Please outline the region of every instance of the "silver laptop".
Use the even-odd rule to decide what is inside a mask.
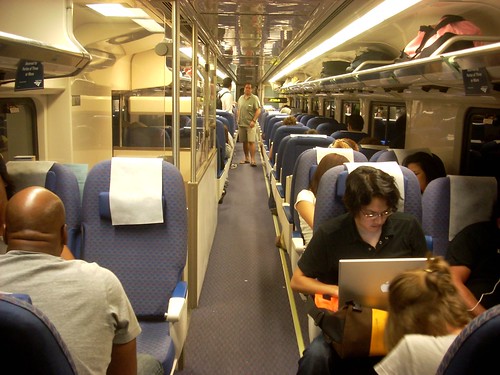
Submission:
[[[339,308],[349,301],[353,301],[364,306],[387,310],[388,306],[388,292],[389,282],[398,274],[409,269],[425,268],[427,258],[382,258],[380,259],[340,259],[339,264]]]

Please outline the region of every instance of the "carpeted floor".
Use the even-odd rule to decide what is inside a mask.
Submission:
[[[184,369],[175,373],[179,375],[226,374],[296,374],[299,351],[279,251],[274,244],[276,234],[272,216],[268,207],[266,180],[259,156],[256,168],[246,164],[238,164],[236,168],[230,170],[227,193],[219,209],[218,226],[198,307],[192,311],[190,326],[184,350]],[[299,312],[302,335],[307,336],[305,313],[300,298],[294,293]],[[236,164],[243,158],[242,145],[237,143],[233,160]]]

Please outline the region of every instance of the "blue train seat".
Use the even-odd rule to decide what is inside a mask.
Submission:
[[[129,147],[171,147],[170,135],[161,127],[146,126],[148,127],[133,127],[127,130],[127,134],[126,145]]]
[[[272,137],[273,133],[273,129],[276,123],[282,121],[288,116],[281,114],[277,113],[279,114],[270,114],[266,119],[265,125],[262,130],[264,134],[265,143],[268,148],[270,145],[270,140]]]
[[[425,234],[432,237],[434,254],[444,256],[449,243],[460,230],[473,223],[490,220],[497,193],[497,182],[494,177],[472,176],[448,176],[435,179],[428,184],[422,196],[422,226]]]
[[[329,219],[344,213],[345,209],[342,199],[345,191],[345,184],[348,174],[347,169],[343,166],[339,167],[335,167],[325,173],[320,182],[316,198],[316,206],[314,218],[314,229]],[[421,224],[422,220],[422,203],[419,183],[414,173],[406,167],[400,166],[394,162],[382,163],[359,163],[359,165],[369,165],[387,171],[381,166],[386,165],[391,169],[400,170],[403,186],[401,187],[404,192],[403,197],[403,204],[400,210],[414,215]],[[397,182],[399,180],[395,177]]]
[[[76,368],[70,353],[55,327],[43,313],[28,301],[17,298],[13,295],[0,293],[0,330],[1,334],[0,347],[0,359],[6,372],[8,367],[15,374],[33,374],[42,373],[46,375],[77,374]]]
[[[236,129],[236,121],[234,116],[233,113],[228,112],[221,110],[216,110],[216,115],[225,118],[227,121],[228,131],[233,137]]]
[[[137,351],[152,355],[162,363],[165,374],[169,374],[180,358],[187,331],[187,284],[181,280],[187,257],[187,213],[184,183],[180,172],[171,164],[159,159],[114,158],[96,164],[90,171],[84,186],[82,220],[83,237],[82,246],[82,259],[91,262],[96,262],[114,272],[122,283],[141,325],[142,332],[137,339]],[[145,183],[141,187],[134,186],[128,177],[128,186],[120,181],[132,174],[136,176],[137,184]],[[120,205],[112,202],[114,193],[127,195]],[[120,219],[115,208],[113,215],[110,207],[118,207],[127,217]],[[152,186],[156,187],[154,194],[141,193],[142,188],[147,189]],[[155,218],[148,217],[152,213],[156,213]],[[156,203],[151,205],[144,198]],[[139,220],[140,215],[147,216]]]
[[[337,121],[331,118],[324,117],[320,116],[316,116],[307,120],[307,122],[305,125],[312,129],[317,129],[318,125],[324,123],[330,123],[334,124],[338,122]]]
[[[16,192],[30,186],[41,186],[46,188],[59,196],[65,206],[68,237],[68,247],[76,258],[80,257],[81,196],[80,189],[76,175],[70,168],[60,163],[49,161],[11,161],[6,164],[8,172],[13,181]]]
[[[217,178],[220,178],[224,170],[226,162],[226,155],[225,142],[226,144],[224,126],[223,122],[217,119],[216,122],[216,137],[217,159]]]
[[[336,139],[343,138],[348,138],[353,140],[357,143],[361,140],[366,137],[368,137],[368,134],[364,132],[360,132],[344,130],[338,130],[340,131],[335,131],[331,136]]]
[[[297,120],[304,125],[306,125],[309,120],[310,119],[314,117],[316,117],[316,115],[310,114],[306,114],[302,116],[301,116],[300,120]]]
[[[448,349],[436,372],[437,375],[455,375],[484,374],[489,373],[497,366],[498,356],[500,352],[500,305],[496,305],[483,313],[471,321],[460,333]]]
[[[294,207],[298,193],[303,189],[308,189],[311,173],[311,168],[318,165],[318,161],[324,153],[334,152],[343,153],[352,152],[352,161],[366,161],[364,155],[359,152],[349,149],[339,149],[324,147],[316,147],[306,150],[299,155],[295,163],[291,179],[287,181],[285,197],[289,196],[289,200],[281,204],[282,210],[278,209],[278,215],[282,231],[286,240],[287,249],[291,249],[291,259],[296,258],[293,249],[304,245],[300,232],[300,223],[298,215]],[[288,192],[288,185],[290,185],[290,192]]]
[[[276,155],[279,149],[280,144],[283,138],[291,134],[302,134],[306,133],[309,129],[308,127],[301,124],[295,125],[284,125],[277,128],[275,132],[271,141],[272,145],[272,154],[269,154],[269,160],[273,166],[276,159]]]
[[[398,149],[390,148],[379,154],[377,160],[372,160],[382,162],[391,161],[395,161],[399,163],[397,164],[402,164],[406,157],[420,151],[425,152],[432,154],[429,148],[404,149]]]
[[[381,151],[387,150],[387,148],[389,147],[381,145],[361,144],[359,146],[359,151],[363,153],[367,158],[370,161],[377,161],[376,159],[372,160],[372,157],[377,153]],[[379,155],[381,154],[380,152]]]
[[[333,121],[320,123],[316,128],[317,132],[320,134],[328,135],[329,136],[336,131],[346,129],[345,125],[338,123],[335,119],[333,123]]]

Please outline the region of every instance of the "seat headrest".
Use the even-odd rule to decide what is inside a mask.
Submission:
[[[142,224],[162,223],[164,219],[162,203],[162,166],[163,160],[159,158],[129,158],[113,157],[111,164],[110,184],[109,191],[109,203],[112,221],[113,225]]]
[[[34,186],[38,186],[45,187],[52,191],[54,191],[56,184],[56,178],[53,172],[52,176],[48,176],[48,172],[52,167],[54,163],[53,161],[10,161],[6,164],[9,175],[14,183],[16,192],[17,192],[27,187]]]
[[[351,162],[354,162],[354,150],[349,148],[344,148],[316,147],[317,163],[318,164],[319,164],[322,158],[326,155],[330,153],[335,153],[345,157]]]
[[[336,189],[336,197],[341,198],[344,196],[346,187],[346,182],[348,174],[348,171],[343,171],[345,172],[341,172],[337,178]],[[408,180],[406,176],[403,176],[403,181],[405,189],[405,191],[408,183]]]
[[[401,199],[398,206],[398,210],[404,211],[405,185],[403,174],[400,166],[397,162],[393,161],[386,162],[364,162],[348,163],[344,163],[350,173],[355,169],[360,166],[370,166],[381,170],[385,172],[394,177],[395,183],[400,193]]]
[[[111,211],[110,206],[110,193],[108,192],[100,192],[99,195],[99,200],[98,204],[99,208],[99,214],[100,218],[107,221],[111,221],[112,219]],[[162,206],[164,217],[165,219],[166,217],[166,201],[164,196],[162,196]]]

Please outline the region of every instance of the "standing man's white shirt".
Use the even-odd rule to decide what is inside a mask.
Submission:
[[[227,88],[223,87],[219,92],[218,94],[222,103],[222,110],[232,113],[234,100],[231,91]]]

